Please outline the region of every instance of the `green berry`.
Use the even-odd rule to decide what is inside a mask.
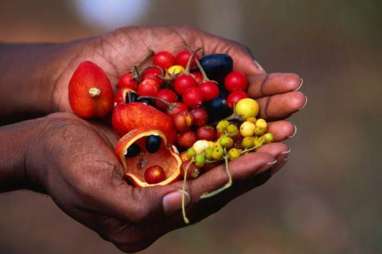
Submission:
[[[241,155],[241,150],[237,148],[231,148],[228,152],[229,159],[232,160],[239,158]]]
[[[233,137],[237,136],[239,133],[239,131],[236,125],[232,124],[229,124],[226,128],[226,133],[228,136]]]
[[[217,160],[221,160],[223,158],[224,152],[223,148],[220,144],[216,144],[215,146],[214,144],[212,155],[212,159]]]
[[[223,147],[228,148],[232,147],[234,143],[233,139],[225,135],[221,136],[218,140],[219,144]]]
[[[274,139],[273,134],[269,132],[267,134],[266,132],[263,136],[264,139],[266,144],[271,143]]]
[[[254,135],[255,129],[256,128],[255,124],[249,121],[246,121],[242,123],[240,127],[240,134],[244,137],[250,137]]]
[[[222,120],[220,121],[219,121],[216,127],[217,131],[220,133],[224,133],[226,129],[230,124],[228,120]]]
[[[189,158],[193,158],[196,154],[195,148],[194,150],[192,147],[190,148],[186,151],[186,153],[188,157]]]
[[[258,115],[259,107],[257,101],[251,98],[244,98],[240,100],[239,100],[235,106],[235,113],[243,119],[245,119],[245,120],[251,117],[256,117],[257,113]]]
[[[254,147],[254,142],[255,138],[253,137],[244,137],[241,143],[241,146],[246,149],[250,149],[250,148]]]
[[[203,154],[197,154],[195,157],[195,166],[199,168],[203,167],[205,164],[206,158],[205,160],[205,155]]]

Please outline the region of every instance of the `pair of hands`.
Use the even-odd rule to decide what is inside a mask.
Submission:
[[[99,233],[101,237],[112,242],[123,251],[136,251],[144,248],[169,231],[185,226],[180,213],[181,193],[181,183],[151,188],[135,188],[127,184],[123,179],[123,169],[113,153],[113,147],[117,140],[111,129],[99,124],[86,122],[70,113],[67,88],[69,80],[74,70],[81,61],[90,60],[101,66],[114,84],[118,77],[145,59],[150,52],[164,49],[175,52],[188,46],[193,49],[203,47],[206,53],[228,53],[233,57],[236,69],[246,74],[250,80],[249,94],[258,100],[261,108],[261,116],[271,122],[269,127],[275,138],[275,143],[265,145],[255,153],[248,154],[232,162],[230,166],[234,182],[234,186],[219,195],[207,200],[199,200],[200,195],[222,186],[226,181],[226,174],[220,165],[188,183],[188,213],[193,223],[199,221],[217,211],[230,201],[247,191],[264,183],[285,164],[290,150],[282,142],[295,134],[295,127],[285,119],[305,106],[306,97],[299,91],[302,81],[298,75],[286,73],[266,74],[253,58],[247,49],[232,41],[227,40],[187,27],[163,27],[147,28],[133,27],[120,29],[108,34],[65,44],[54,55],[52,65],[56,71],[52,71],[48,79],[52,88],[47,98],[52,112],[62,112],[49,115],[39,120],[38,129],[38,140],[25,156],[26,166],[25,170],[27,178],[35,188],[50,195],[61,209],[76,220]]]

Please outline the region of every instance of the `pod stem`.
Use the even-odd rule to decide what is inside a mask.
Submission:
[[[89,95],[94,98],[99,96],[101,94],[101,90],[99,88],[95,87],[91,87],[88,91]]]
[[[203,81],[210,81],[210,80],[207,75],[205,71],[201,65],[199,60],[196,58],[195,57],[195,61],[198,68],[202,74],[203,78]]]
[[[190,160],[184,170],[183,184],[182,187],[182,198],[181,202],[182,208],[182,214],[183,220],[185,224],[189,224],[190,222],[187,216],[186,211],[185,201],[186,187],[188,172],[188,171],[194,160]]]
[[[224,160],[225,164],[225,170],[228,177],[228,179],[227,183],[223,186],[213,191],[202,194],[200,198],[203,199],[210,198],[218,194],[231,187],[233,182],[232,180],[232,176],[229,169],[228,157],[225,152]],[[225,148],[224,151],[226,152]]]

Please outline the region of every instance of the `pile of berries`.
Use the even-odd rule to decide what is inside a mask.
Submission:
[[[247,90],[249,83],[244,73],[233,70],[233,60],[228,54],[217,54],[203,55],[200,50],[183,50],[174,55],[167,51],[156,52],[152,57],[152,65],[143,67],[137,66],[119,78],[115,92],[103,70],[92,62],[82,62],[74,73],[69,84],[69,99],[73,112],[84,119],[97,118],[107,118],[112,113],[112,127],[121,138],[116,147],[116,153],[124,167],[126,175],[130,177],[136,185],[143,187],[166,184],[183,177],[184,182],[190,177],[194,178],[215,165],[224,161],[228,178],[227,184],[221,188],[202,197],[210,197],[229,187],[232,182],[228,162],[273,141],[273,135],[268,130],[267,121],[258,117],[259,106],[256,100],[248,97]]]

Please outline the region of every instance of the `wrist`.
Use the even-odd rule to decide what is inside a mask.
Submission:
[[[53,94],[55,85],[55,80],[64,60],[64,52],[67,47],[66,44],[58,44],[51,43],[47,44],[4,44],[0,45],[0,70],[2,74],[0,77],[0,108],[2,108],[2,113],[3,119],[10,116],[14,119],[23,119],[31,116],[42,115],[54,112]]]
[[[27,157],[36,144],[42,132],[41,130],[44,122],[43,118],[27,121],[0,127],[0,154],[2,155],[0,158],[0,192],[13,190],[31,188],[31,181],[27,173]]]

